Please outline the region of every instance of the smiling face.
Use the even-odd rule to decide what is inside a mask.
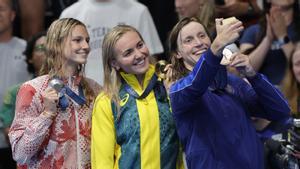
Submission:
[[[121,70],[127,73],[134,74],[138,76],[142,76],[145,74],[149,67],[149,51],[144,42],[141,38],[137,33],[133,31],[128,31],[130,32],[127,32],[116,42],[115,47],[115,51],[116,57],[112,62],[112,66],[116,68],[117,70]]]
[[[84,64],[87,62],[87,58],[90,50],[89,43],[89,39],[90,39],[87,31],[85,27],[81,25],[76,25],[70,34],[65,40],[63,52],[64,52],[64,56],[67,63],[76,64]]]
[[[192,69],[203,53],[210,47],[211,43],[211,41],[204,27],[200,23],[196,22],[190,22],[182,28],[178,35],[177,40],[177,58],[180,59],[182,58],[185,66],[188,70],[192,70]]]

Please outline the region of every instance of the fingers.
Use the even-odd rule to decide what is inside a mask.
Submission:
[[[167,64],[164,69],[164,72],[168,72],[171,68],[172,70],[172,64]]]
[[[166,73],[166,77],[165,81],[169,82],[171,80],[172,76],[172,69],[173,71],[172,66],[171,64],[168,64],[165,69]]]
[[[228,24],[228,30],[233,32],[234,33],[239,33],[243,31],[244,29],[243,23],[241,21],[237,20],[233,22]]]
[[[43,101],[45,105],[45,106],[50,108],[56,106],[57,103],[59,99],[59,95],[58,95],[57,91],[52,88],[47,88],[46,90],[41,93]]]
[[[240,35],[240,31],[241,33],[244,29],[243,23],[237,19],[235,18],[236,19],[231,19],[230,21],[225,23],[224,21],[224,24],[222,26],[222,32],[219,33],[222,34],[220,33],[224,34],[226,37],[227,35],[229,39],[231,39],[236,40]]]
[[[230,66],[234,67],[238,67],[245,66],[249,63],[249,59],[247,55],[241,54],[236,53],[234,56],[233,60],[230,64]]]
[[[59,97],[57,91],[55,89],[51,88],[47,88],[43,93],[42,91],[42,96],[49,99],[54,100],[58,100]]]
[[[216,26],[221,25],[222,25],[223,18],[216,18],[215,20]]]
[[[43,101],[45,107],[45,111],[50,112],[56,112],[57,108],[57,103],[59,99],[58,93],[53,89],[51,88],[49,88],[47,89],[41,93]]]
[[[237,54],[239,55],[236,55],[234,59],[230,65],[231,66],[236,68],[239,72],[241,74],[247,77],[251,77],[255,76],[256,72],[253,68],[251,64],[250,65],[249,57],[247,55],[241,54]]]
[[[218,35],[221,30],[222,32],[221,28],[222,30],[222,26],[223,18],[216,18],[215,20],[216,26],[216,30]]]

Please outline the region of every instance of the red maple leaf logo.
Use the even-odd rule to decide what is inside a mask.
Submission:
[[[80,121],[79,120],[80,134],[82,135],[90,140],[91,130],[91,125],[89,121],[84,122]]]
[[[73,109],[70,112],[71,116],[68,120],[64,120],[60,123],[62,124],[60,128],[61,130],[62,131],[58,131],[56,135],[53,139],[59,143],[61,143],[65,142],[69,140],[73,140],[76,141],[76,128],[75,117],[75,113]]]

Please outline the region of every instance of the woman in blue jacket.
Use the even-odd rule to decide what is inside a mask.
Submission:
[[[221,53],[225,46],[234,42],[239,36],[239,34],[243,29],[242,23],[237,20],[227,24],[222,24],[223,19],[216,19],[216,24],[217,36],[212,43],[205,28],[201,22],[194,18],[184,18],[174,27],[170,34],[169,44],[171,57],[172,69],[168,72],[172,84],[169,92],[173,114],[177,128],[186,156],[187,164],[189,169],[263,169],[263,146],[254,128],[250,117],[261,117],[273,121],[279,122],[286,121],[289,117],[290,110],[286,101],[281,94],[262,74],[256,73],[251,65],[247,56],[239,53],[234,53],[232,58],[227,62],[228,66],[234,67],[246,78],[249,83],[238,77],[227,73],[225,66],[220,64],[222,57]]]

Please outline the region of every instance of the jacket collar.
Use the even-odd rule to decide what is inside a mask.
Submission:
[[[140,85],[135,75],[133,74],[129,74],[124,72],[120,72],[120,74],[122,77],[126,82],[128,84],[136,91],[139,95],[143,93],[144,89],[145,90],[149,83],[154,73],[155,73],[154,66],[150,64],[149,67],[148,71],[146,72],[145,77],[143,83],[143,89]]]

